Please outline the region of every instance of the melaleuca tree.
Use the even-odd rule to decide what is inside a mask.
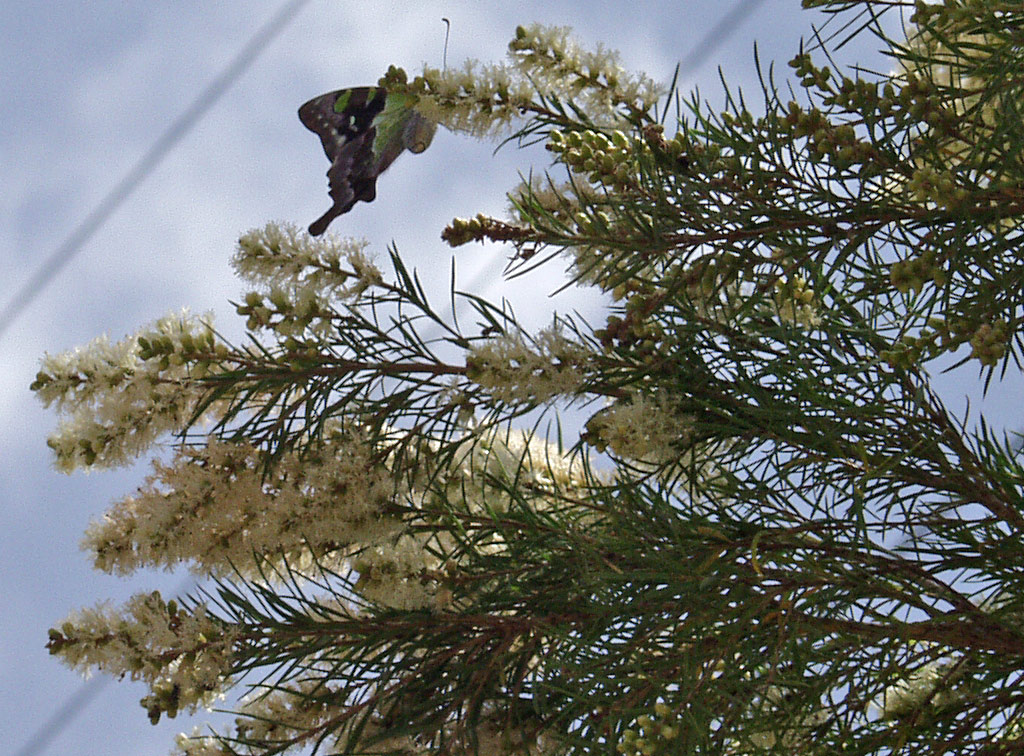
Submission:
[[[207,705],[222,692],[244,690],[232,729],[179,739],[183,754],[268,754],[314,747],[324,752],[723,754],[1015,753],[1024,751],[1022,472],[1012,441],[950,413],[930,386],[939,358],[978,362],[984,382],[1021,366],[1024,8],[995,0],[950,0],[943,5],[819,0],[838,26],[879,35],[894,60],[891,74],[841,73],[820,43],[790,61],[798,79],[782,86],[765,70],[757,117],[734,92],[718,108],[622,72],[610,53],[582,51],[560,30],[521,27],[510,45],[510,64],[406,77],[392,70],[384,85],[416,96],[420,113],[454,131],[546,145],[554,162],[541,177],[511,190],[509,217],[454,220],[443,236],[453,246],[486,239],[511,245],[517,275],[558,256],[569,261],[574,281],[606,293],[610,314],[597,328],[565,315],[530,333],[504,309],[469,293],[477,321],[467,330],[437,313],[396,252],[385,275],[357,244],[273,224],[242,237],[233,263],[252,288],[238,307],[254,340],[241,347],[220,340],[207,317],[171,316],[119,343],[47,358],[33,388],[68,416],[50,442],[62,468],[107,467],[134,459],[170,433],[177,437],[173,459],[156,462],[148,485],[116,504],[85,536],[97,567],[113,573],[183,565],[214,581],[203,594],[175,601],[141,594],[120,609],[80,610],[51,632],[48,647],[70,665],[145,680],[150,718]],[[567,408],[588,418],[575,439],[540,433]],[[878,18],[905,6],[906,39],[889,39]]]

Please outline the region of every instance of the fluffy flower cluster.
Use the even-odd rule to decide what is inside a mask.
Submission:
[[[309,336],[315,340],[329,335],[335,327],[336,307],[338,303],[355,302],[370,288],[384,286],[383,275],[365,253],[365,243],[331,238],[317,240],[287,224],[270,223],[262,229],[254,230],[241,237],[233,263],[241,278],[257,285],[258,289],[248,292],[236,310],[246,319],[249,330],[268,329],[287,340],[290,348],[297,349],[299,339]]]
[[[625,400],[618,401],[594,415],[586,424],[587,441],[600,451],[610,451],[624,459],[655,466],[680,459],[680,447],[686,446],[693,433],[695,422],[693,417],[679,412],[670,397],[662,393],[655,396],[636,394]]]
[[[330,716],[334,710],[328,702],[332,692],[318,680],[306,680],[291,683],[286,687],[262,690],[245,698],[237,711],[241,715],[235,719],[235,736],[239,739],[263,740],[281,742],[316,731]],[[197,727],[190,735],[182,733],[177,736],[175,753],[181,756],[233,756],[238,752],[231,749],[219,738],[204,733]]]
[[[443,72],[427,68],[423,75],[428,96],[420,99],[416,108],[423,116],[439,123],[450,130],[482,138],[507,131],[521,119],[523,112],[532,106],[535,86],[512,67],[501,65],[483,65],[475,61],[468,61],[461,69],[448,69]]]
[[[505,430],[491,428],[471,430],[445,459],[442,469],[431,475],[432,483],[428,488],[409,492],[408,498],[416,506],[428,508],[441,499],[444,506],[476,515],[500,513],[511,507],[513,487],[518,502],[527,502],[535,511],[543,511],[555,506],[562,496],[583,496],[582,492],[593,484],[588,468],[578,456],[569,455],[557,446],[523,429]],[[361,552],[354,565],[361,576],[357,584],[360,594],[385,605],[444,610],[450,606],[450,595],[434,577],[446,564],[439,555],[451,553],[454,539],[442,530],[429,535],[418,532],[408,532],[390,542]],[[487,537],[474,539],[474,546],[479,553],[495,553],[506,547],[499,536],[492,534]],[[448,562],[448,568],[458,570],[457,562]]]
[[[586,466],[578,456],[570,456],[555,445],[525,430],[503,430],[493,428],[470,431],[450,455],[444,457],[443,468],[432,473],[429,487],[408,492],[407,499],[414,507],[430,507],[439,502],[446,509],[453,508],[474,515],[501,513],[510,508],[514,486],[518,503],[527,501],[534,510],[543,511],[553,506],[561,496],[578,495],[592,484]],[[356,588],[361,596],[385,606],[438,611],[449,608],[452,597],[436,577],[446,565],[443,555],[452,553],[454,538],[443,530],[434,533],[410,532],[363,550],[352,560],[359,577]],[[489,534],[487,538],[474,538],[474,548],[480,553],[494,554],[506,547],[499,535]],[[457,561],[446,563],[449,569],[458,570]]]
[[[208,615],[202,603],[189,611],[172,602],[165,602],[158,592],[133,596],[119,612],[105,606],[81,610],[68,617],[58,629],[52,629],[47,647],[70,667],[84,671],[96,667],[114,676],[124,675],[149,683],[151,694],[141,701],[155,723],[163,712],[172,717],[181,709],[193,710],[209,703],[228,682],[227,676],[238,631]]]
[[[927,662],[908,673],[900,680],[886,688],[881,695],[868,704],[868,708],[877,711],[882,719],[895,719],[926,704],[936,707],[941,707],[955,700],[956,694],[950,687],[960,675],[956,659],[949,657],[942,657]]]
[[[958,128],[992,128],[1006,115],[1001,115],[1004,86],[993,88],[988,80],[999,69],[1005,46],[1018,44],[1010,30],[1003,25],[996,5],[961,0],[931,5],[920,1],[912,18],[918,29],[908,39],[908,47],[915,55],[904,60],[904,81],[913,82],[915,72],[922,73],[922,59],[931,86],[944,87],[960,94],[949,103],[953,110],[949,116],[957,121]],[[965,152],[970,148],[966,142],[960,142],[960,151]]]
[[[434,483],[427,489],[399,491],[388,458],[358,433],[328,433],[324,445],[302,456],[286,456],[264,477],[259,451],[248,445],[211,439],[203,449],[184,449],[170,466],[157,465],[157,474],[137,496],[120,501],[102,521],[91,528],[86,541],[101,568],[123,573],[145,566],[170,566],[185,561],[204,574],[224,575],[230,568],[256,576],[258,560],[287,559],[290,577],[325,566],[337,570],[346,565],[358,575],[355,588],[363,599],[396,609],[444,611],[452,605],[452,595],[437,580],[455,541],[443,532],[427,535],[411,531],[382,510],[403,496],[406,505],[428,505],[437,495],[478,514],[508,506],[506,486],[513,480],[522,481],[520,489],[542,509],[549,497],[589,485],[584,464],[524,431],[500,434],[492,430],[470,432],[453,454],[425,461],[440,468],[423,474]],[[114,674],[130,674],[149,683],[150,693],[141,700],[153,719],[205,704],[228,687],[233,645],[241,636],[241,628],[210,618],[202,604],[188,611],[153,594],[135,597],[118,612],[105,607],[78,612],[51,633],[50,650],[75,669],[95,666]],[[243,711],[237,731],[246,737],[291,737],[325,717],[324,699],[282,692],[252,700]],[[179,751],[194,756],[227,753],[216,737],[179,738]],[[500,539],[493,538],[476,546],[491,552],[504,547]],[[352,613],[352,606],[335,606],[322,616]]]
[[[584,108],[597,125],[623,125],[625,113],[648,110],[663,91],[648,78],[623,72],[615,53],[599,47],[595,52],[584,50],[574,41],[566,28],[533,26],[517,28],[515,37],[509,45],[511,65],[485,66],[470,60],[462,70],[425,70],[422,79],[422,94],[416,107],[421,114],[453,131],[484,137],[506,131],[526,113],[544,108],[534,98],[574,101]]]
[[[83,544],[93,555],[96,568],[124,575],[142,567],[170,568],[188,562],[193,570],[204,575],[224,576],[235,570],[253,576],[259,573],[255,559],[286,560],[296,569],[308,564],[312,554],[343,554],[357,544],[383,544],[401,531],[398,521],[384,513],[395,497],[395,485],[388,470],[373,462],[375,450],[362,434],[354,433],[330,433],[315,454],[287,455],[267,474],[261,452],[249,444],[209,439],[205,447],[180,449],[170,466],[154,461],[155,472],[139,492],[116,503],[99,522],[91,524]]]
[[[641,111],[649,110],[664,91],[651,80],[641,75],[630,75],[621,68],[617,53],[599,46],[594,52],[582,48],[572,39],[569,28],[534,25],[517,27],[515,38],[509,46],[514,63],[524,74],[537,83],[538,89],[567,98],[580,98],[580,103],[594,122],[602,126],[622,121],[621,107]]]
[[[172,568],[187,563],[195,573],[221,577],[235,572],[252,577],[268,574],[265,565],[286,562],[291,572],[315,571],[317,564],[335,569],[352,568],[358,573],[360,594],[374,602],[398,608],[437,608],[437,583],[424,577],[442,564],[437,555],[453,545],[441,535],[433,539],[409,532],[396,514],[396,506],[420,508],[442,494],[447,502],[477,513],[507,507],[507,493],[492,484],[517,479],[539,494],[587,485],[583,465],[566,457],[557,448],[524,432],[470,434],[451,456],[446,469],[429,473],[431,489],[400,487],[388,463],[379,461],[379,451],[362,433],[328,432],[317,450],[285,455],[267,472],[261,450],[250,445],[211,438],[203,448],[182,448],[170,464],[154,462],[154,473],[136,494],[122,499],[88,529],[82,546],[91,552],[97,569],[124,575],[144,567]]]
[[[291,224],[269,223],[261,229],[254,229],[240,237],[237,251],[232,261],[234,269],[242,279],[265,288],[283,287],[310,288],[342,300],[352,300],[368,288],[383,284],[383,275],[366,254],[366,242],[333,237],[315,238]]]
[[[47,442],[55,452],[57,468],[67,473],[81,466],[112,467],[130,462],[166,433],[181,430],[194,414],[204,389],[198,380],[213,362],[226,352],[226,347],[215,340],[210,314],[198,319],[185,312],[158,320],[153,326],[113,344],[102,336],[85,348],[57,355],[46,355],[31,387],[46,407],[53,405],[68,415]],[[207,407],[207,415],[215,415],[221,406],[215,403]]]
[[[593,354],[579,343],[568,339],[556,325],[541,331],[532,340],[534,344],[528,344],[522,333],[502,334],[472,347],[466,356],[467,377],[476,384],[487,389],[496,400],[510,404],[521,403],[541,404],[556,397],[570,397],[583,386]]]
[[[433,575],[442,567],[444,560],[437,555],[449,551],[454,543],[446,534],[427,535],[408,532],[385,544],[374,545],[362,550],[353,562],[353,567],[359,576],[354,586],[362,599],[394,609],[439,611],[449,607],[450,597]]]
[[[523,489],[542,493],[565,492],[578,492],[588,487],[588,470],[579,457],[566,454],[555,445],[523,429],[504,431],[493,429],[482,435],[476,434],[466,438],[453,456],[457,471],[450,483],[460,486],[460,494],[465,497],[467,490],[462,484],[467,480],[487,481],[495,478],[506,483],[517,480]],[[493,511],[502,511],[509,500],[493,491],[481,491],[479,500],[469,508],[481,511],[484,504]],[[453,490],[445,493],[449,501],[458,501]]]

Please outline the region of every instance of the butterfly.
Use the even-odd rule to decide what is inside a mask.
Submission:
[[[299,108],[298,115],[304,125],[319,136],[326,154],[332,163],[327,173],[333,206],[309,226],[309,232],[315,236],[321,235],[333,219],[347,212],[359,201],[370,202],[376,197],[376,178],[387,169],[405,149],[413,153],[421,153],[430,145],[436,129],[436,123],[418,113],[413,107],[416,101],[415,94],[389,93],[383,86],[347,88],[324,94],[310,100]]]

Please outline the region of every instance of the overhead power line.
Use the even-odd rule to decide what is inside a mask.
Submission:
[[[65,700],[35,732],[26,744],[16,752],[14,756],[36,756],[43,753],[45,748],[95,699],[112,680],[110,676],[97,676],[88,680],[66,698]]]
[[[0,312],[0,338],[23,312],[70,261],[181,140],[251,65],[310,0],[288,0],[268,22],[264,24],[242,48],[229,65],[203,89],[192,103],[159,137],[134,166],[78,225],[58,248],[48,256],[32,275],[17,291]]]
[[[749,17],[756,8],[764,0],[739,0],[697,43],[679,64],[679,75],[683,76],[698,69],[716,49],[726,42],[736,30],[742,21]]]
[[[164,158],[290,23],[310,0],[288,0],[268,22],[258,29],[230,63],[196,98],[193,102],[166,130],[128,173],[75,229],[62,245],[58,247],[8,303],[0,314],[0,337],[35,298]],[[96,677],[83,685],[66,699],[15,754],[15,756],[39,756],[50,742],[59,736],[105,687],[111,678]]]

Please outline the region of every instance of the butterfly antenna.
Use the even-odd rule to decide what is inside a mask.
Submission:
[[[446,24],[446,32],[443,53],[443,72],[446,72],[447,64],[447,53],[451,23],[448,18],[442,17],[442,21]]]

